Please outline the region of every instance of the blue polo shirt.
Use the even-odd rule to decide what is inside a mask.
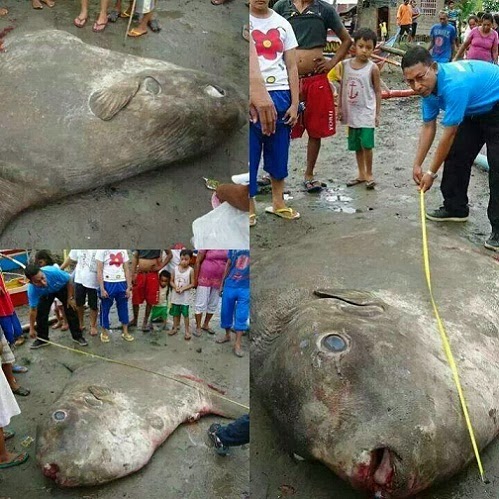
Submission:
[[[477,115],[489,112],[499,100],[499,66],[487,62],[476,60],[468,60],[438,65],[436,93],[422,99],[422,113],[424,122],[434,121],[442,108],[445,112],[441,125],[448,126],[457,126],[462,122],[465,116]]]
[[[452,52],[452,45],[454,44],[456,37],[456,28],[449,24],[443,26],[441,23],[433,25],[431,29],[430,36],[434,43],[434,47],[432,49],[432,57],[435,62],[448,62],[451,60]]]
[[[29,305],[32,309],[38,306],[40,297],[55,293],[67,285],[70,279],[70,274],[67,273],[54,266],[45,266],[41,267],[41,271],[45,274],[47,282],[47,287],[37,287],[30,283],[27,289]]]

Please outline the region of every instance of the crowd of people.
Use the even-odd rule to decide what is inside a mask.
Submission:
[[[34,339],[29,348],[36,349],[49,346],[50,313],[60,307],[63,315],[53,327],[67,325],[73,341],[81,347],[89,346],[83,332],[87,329],[85,307],[89,309],[89,334],[104,343],[110,342],[113,335],[110,323],[110,310],[115,302],[124,341],[132,342],[135,338],[131,333],[141,323],[141,332],[162,331],[171,336],[179,333],[181,315],[184,319],[184,338],[188,341],[194,336],[198,338],[205,334],[217,335],[212,323],[213,316],[220,310],[220,326],[226,333],[215,339],[216,343],[230,343],[234,334],[233,351],[237,357],[243,357],[242,338],[249,327],[249,268],[250,256],[248,250],[201,250],[194,253],[191,249],[175,247],[167,250],[133,250],[130,257],[128,250],[71,250],[59,267],[50,251],[39,250],[23,271],[28,281],[29,321],[29,336]],[[16,365],[12,347],[21,345],[25,342],[23,330],[0,272],[0,348],[2,360],[2,372],[0,379],[0,469],[20,464],[27,459],[27,453],[13,454],[7,452],[4,441],[14,436],[12,431],[2,430],[20,410],[13,395],[28,396],[31,391],[19,385],[13,373],[27,372],[27,367]],[[233,428],[247,428],[248,420],[241,420]],[[193,314],[196,326],[191,327],[189,319]],[[132,302],[132,321],[129,315],[130,297]]]
[[[359,27],[351,40],[334,8],[322,0],[278,0],[271,10],[269,0],[250,0],[251,45],[250,50],[250,196],[250,225],[255,225],[257,220],[254,198],[258,190],[258,169],[263,154],[263,168],[269,175],[273,190],[272,203],[265,211],[292,220],[299,218],[299,212],[283,204],[284,179],[288,176],[288,157],[291,138],[301,137],[306,129],[308,136],[307,161],[303,184],[307,192],[319,192],[326,184],[313,177],[322,139],[335,134],[335,121],[338,116],[348,127],[348,149],[356,152],[358,176],[347,183],[348,186],[363,184],[369,189],[375,186],[372,170],[374,131],[380,122],[381,108],[379,72],[370,59],[377,42],[377,35],[368,28]],[[492,14],[483,14],[479,20],[481,25],[473,28],[451,64],[457,42],[455,23],[458,27],[460,11],[451,3],[439,15],[440,23],[432,27],[429,48],[418,45],[409,48],[402,60],[402,67],[406,83],[422,98],[423,122],[413,166],[413,178],[420,190],[430,189],[442,164],[446,163],[441,185],[444,202],[442,207],[426,214],[428,219],[439,222],[462,222],[467,220],[469,212],[467,193],[473,161],[485,143],[489,164],[490,199],[487,213],[493,231],[484,246],[499,252],[499,168],[497,152],[499,145],[499,68],[497,64],[497,42],[496,31],[491,35],[493,20]],[[423,164],[435,138],[439,110],[446,112],[442,122],[444,129],[428,170],[423,174]],[[408,0],[398,10],[399,25],[412,36],[414,13]],[[326,59],[323,54],[328,30],[333,30],[342,42],[332,59]],[[341,81],[337,107],[328,77]],[[467,57],[466,64],[458,60],[463,54]]]

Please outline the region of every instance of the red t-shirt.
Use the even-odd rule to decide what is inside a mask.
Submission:
[[[7,291],[5,285],[3,278],[0,273],[0,289],[2,289],[2,292],[0,292],[0,317],[4,317],[12,315],[14,312],[14,307],[11,300],[10,296]]]

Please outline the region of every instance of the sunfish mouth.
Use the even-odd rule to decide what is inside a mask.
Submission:
[[[377,497],[390,497],[387,495],[392,489],[392,483],[394,476],[394,458],[393,453],[388,447],[379,447],[370,452],[367,461],[358,464],[351,479],[354,484],[360,488],[377,493]]]
[[[57,475],[60,470],[59,466],[54,463],[50,463],[52,464],[45,464],[43,467],[43,474],[47,477],[55,481],[57,481]]]

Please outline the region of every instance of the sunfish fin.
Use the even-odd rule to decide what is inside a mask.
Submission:
[[[140,87],[140,80],[136,78],[131,78],[119,82],[96,91],[91,94],[89,101],[90,108],[93,114],[102,120],[106,121],[111,119],[128,104],[138,91]]]

